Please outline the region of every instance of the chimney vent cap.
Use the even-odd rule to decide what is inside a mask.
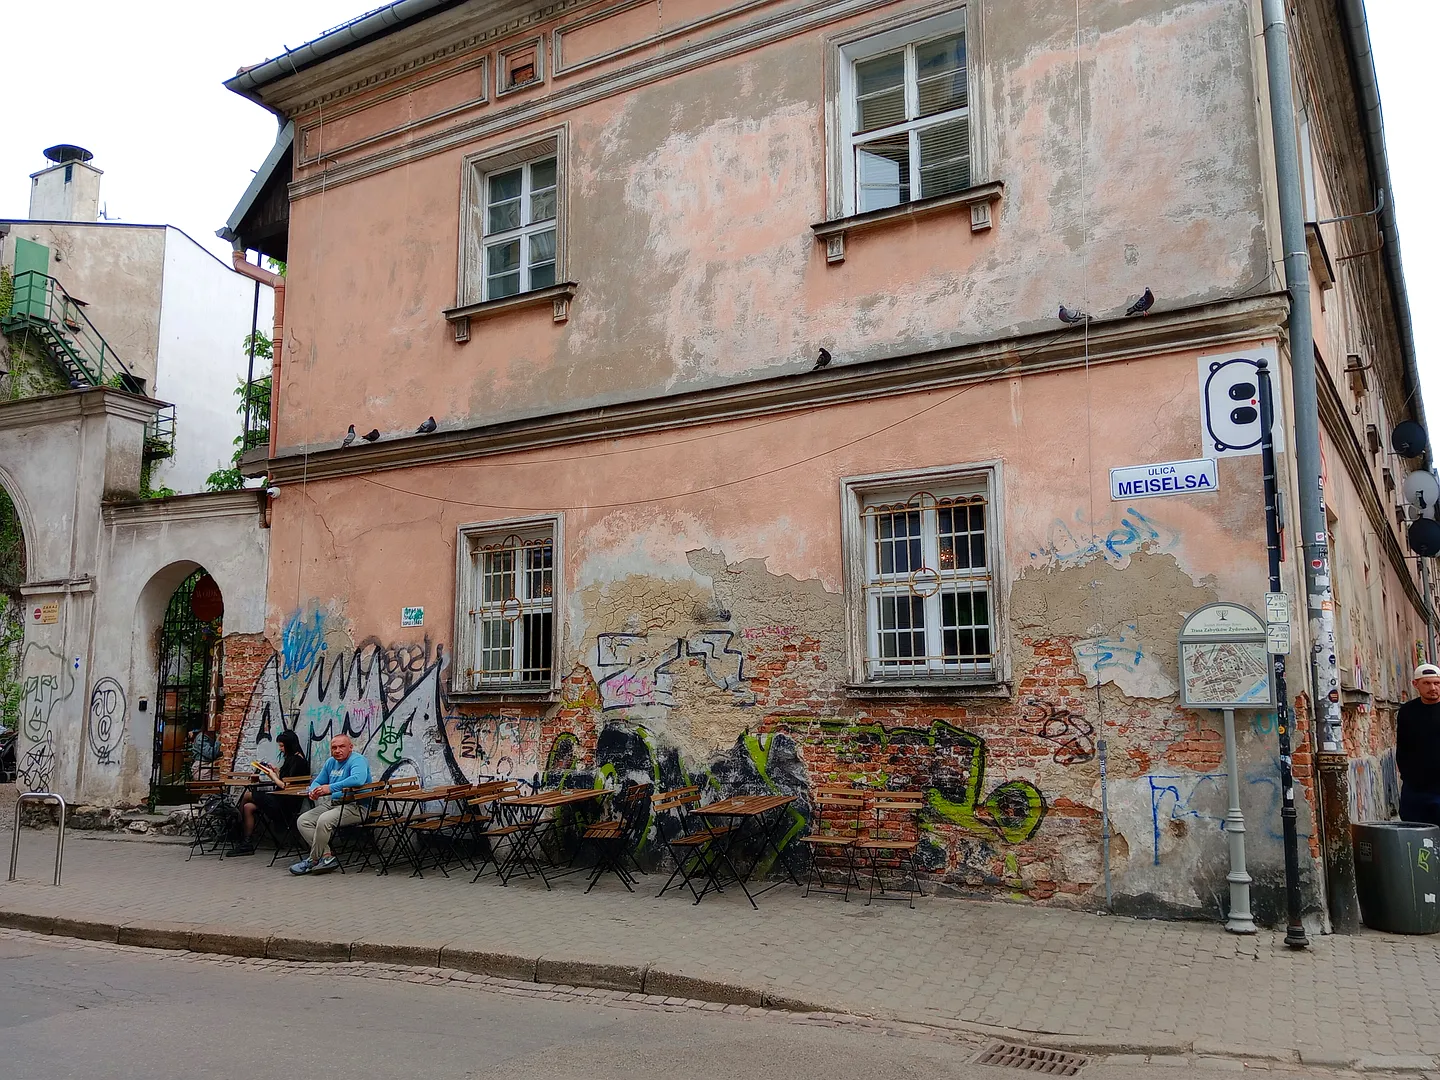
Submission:
[[[82,147],[71,144],[58,144],[43,150],[44,156],[48,159],[59,164],[65,164],[73,162],[88,162],[94,157],[93,153]]]

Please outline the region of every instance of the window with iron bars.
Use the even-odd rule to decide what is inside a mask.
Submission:
[[[555,544],[553,527],[501,533],[469,533],[468,624],[460,628],[465,651],[465,679],[457,680],[460,691],[502,688],[546,689],[552,685],[555,630]]]
[[[996,676],[996,646],[990,504],[986,492],[935,492],[920,490],[908,493],[890,491],[863,497],[860,511],[864,548],[864,676],[869,679],[890,679],[950,677],[987,682]]]

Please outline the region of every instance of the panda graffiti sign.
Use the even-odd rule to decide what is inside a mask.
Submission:
[[[1266,347],[1199,356],[1198,365],[1201,406],[1201,434],[1203,455],[1218,457],[1260,454],[1262,433],[1259,402],[1258,361],[1265,358],[1271,373],[1276,419],[1273,431],[1276,452],[1283,451],[1283,426],[1279,423],[1281,394],[1275,382],[1278,366],[1275,348]]]

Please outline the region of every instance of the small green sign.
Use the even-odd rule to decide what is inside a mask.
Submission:
[[[424,615],[424,608],[419,606],[403,607],[402,610],[401,627],[417,627],[423,625]]]

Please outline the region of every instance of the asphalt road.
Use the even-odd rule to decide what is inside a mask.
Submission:
[[[521,1080],[687,1080],[756,1080],[760,1078],[1021,1080],[1025,1072],[967,1064],[975,1049],[938,1040],[812,1027],[787,1021],[622,1008],[508,995],[469,987],[421,985],[369,978],[310,975],[165,957],[67,942],[0,937],[0,1077],[10,1080],[81,1078],[340,1080],[431,1077]],[[1090,1068],[1081,1071],[1081,1080],[1175,1073],[1176,1069]],[[1207,1075],[1190,1068],[1186,1080]]]

